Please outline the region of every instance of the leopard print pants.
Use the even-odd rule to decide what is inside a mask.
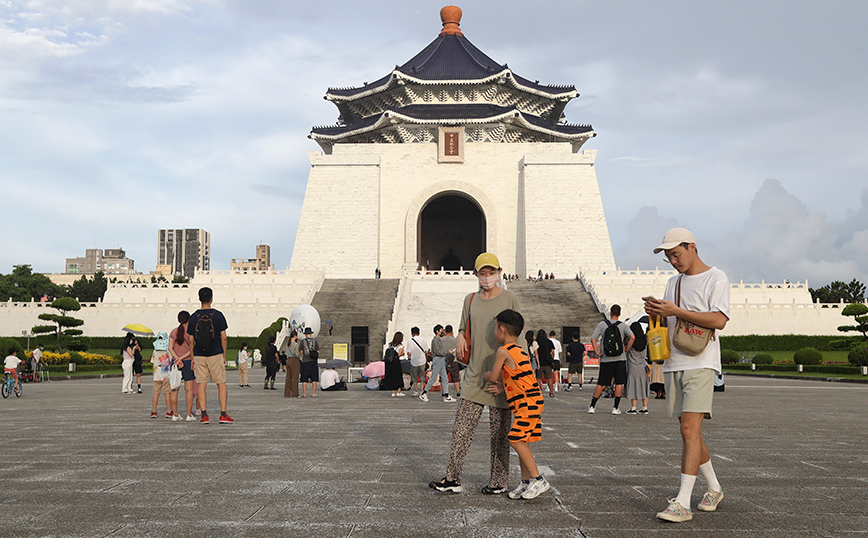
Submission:
[[[450,455],[447,468],[447,480],[456,480],[460,483],[464,461],[471,443],[483,410],[485,406],[465,399],[459,399],[453,428]],[[491,464],[489,486],[499,488],[507,486],[509,467],[509,447],[507,436],[511,426],[510,409],[504,409],[489,407],[490,429]]]

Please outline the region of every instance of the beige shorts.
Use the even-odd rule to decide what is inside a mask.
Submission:
[[[226,380],[226,374],[224,356],[222,355],[206,356],[208,357],[194,356],[194,370],[197,383],[205,383],[212,382],[216,384],[225,384]]]
[[[712,419],[712,409],[713,389],[716,372],[712,369],[704,368],[698,369],[664,373],[666,396],[668,401],[670,417],[674,415],[679,417],[685,412],[704,413],[706,419]]]
[[[155,380],[153,383],[153,387],[154,393],[159,394],[163,391],[167,393],[171,392],[169,379],[164,379],[162,380]]]

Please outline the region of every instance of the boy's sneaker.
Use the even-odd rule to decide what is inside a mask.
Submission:
[[[186,421],[189,422],[195,422],[196,420],[196,418],[195,417],[191,415],[187,415]]]
[[[181,416],[179,415],[175,415],[172,417],[172,421],[179,421],[183,420]]]
[[[638,412],[636,408],[635,407],[631,407],[626,413],[627,414],[638,414]]]
[[[643,408],[638,411],[638,414],[642,414],[646,415],[650,412],[649,411],[647,408]]]
[[[462,487],[459,482],[455,481],[448,481],[445,477],[439,481],[433,481],[429,483],[429,487],[436,490],[441,492],[458,493],[462,493]]]
[[[589,406],[587,412],[589,414],[594,414],[595,412],[595,407],[591,406]]]
[[[529,484],[525,490],[521,495],[521,499],[533,499],[537,497],[541,494],[550,489],[550,485],[544,477],[540,479],[531,479]]]
[[[690,509],[683,506],[675,499],[669,499],[670,503],[666,510],[657,513],[656,518],[673,522],[684,522],[692,519],[692,513]]]
[[[154,419],[158,418],[157,414],[156,412],[152,412],[150,415],[150,418]]]
[[[219,420],[219,424],[229,424],[234,423],[234,421],[228,414],[226,415],[222,415]]]
[[[495,495],[500,494],[506,492],[507,487],[503,487],[497,488],[489,485],[482,488],[481,493],[489,495]]]
[[[443,402],[447,402],[452,403],[458,401],[450,395],[443,398]]]
[[[165,418],[169,419],[172,418],[173,415],[169,412],[168,412],[165,414]]]
[[[719,502],[723,499],[724,495],[722,491],[715,491],[711,489],[708,489],[697,507],[699,510],[708,512],[715,511]]]
[[[515,500],[521,498],[523,492],[527,489],[529,485],[529,481],[522,480],[518,487],[508,493],[507,496],[511,499]]]
[[[210,424],[209,416],[207,415],[202,415],[202,417],[200,421],[200,424]]]
[[[429,402],[429,399],[426,393],[423,392],[419,397],[423,402]]]
[[[583,391],[583,386],[581,385],[579,385],[579,391]]]
[[[137,393],[141,394],[142,393],[142,389],[140,388],[138,388],[137,391]]]
[[[620,415],[623,413],[617,408],[613,408],[611,414],[614,415]]]

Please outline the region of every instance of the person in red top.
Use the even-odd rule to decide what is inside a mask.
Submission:
[[[528,443],[541,440],[541,415],[544,405],[541,389],[532,369],[530,358],[517,341],[524,326],[524,320],[520,313],[508,308],[495,317],[495,336],[501,347],[497,350],[492,370],[484,374],[485,380],[495,384],[490,390],[495,393],[505,392],[508,404],[515,418],[508,435],[508,441],[519,456],[522,480],[519,486],[507,495],[512,499],[533,499],[549,489],[550,485],[540,474]]]

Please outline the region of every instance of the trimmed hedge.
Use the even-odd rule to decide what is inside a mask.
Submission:
[[[814,348],[806,347],[795,352],[793,359],[796,364],[809,365],[821,365],[823,362],[823,357],[821,352]]]
[[[855,367],[868,366],[868,345],[863,345],[852,350],[848,355],[848,362]]]
[[[803,365],[803,373],[822,373],[836,375],[857,375],[861,373],[859,367],[841,365]],[[786,373],[797,373],[797,366],[794,364],[770,364],[768,365],[757,366],[757,370]],[[725,366],[726,371],[751,371],[751,364],[743,363]]]
[[[752,362],[753,364],[762,365],[769,365],[774,363],[774,359],[771,355],[763,353],[758,353],[753,357]]]
[[[721,364],[735,364],[739,362],[740,357],[738,353],[732,350],[728,349],[721,349]]]
[[[864,343],[865,339],[860,336],[842,338],[841,335],[826,335],[820,336],[798,335],[754,335],[732,336],[720,335],[721,347],[740,352],[787,351],[809,347],[822,351],[832,351],[849,349],[840,346]],[[834,348],[832,342],[835,342]]]

